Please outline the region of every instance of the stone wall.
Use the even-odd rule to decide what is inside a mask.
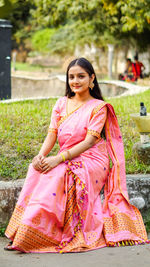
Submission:
[[[14,99],[18,99],[39,98],[46,98],[53,97],[64,96],[65,92],[65,86],[66,76],[64,75],[59,75],[48,77],[49,76],[44,74],[42,78],[42,73],[37,73],[38,77],[25,76],[18,74],[20,75],[15,75],[13,74],[11,78],[12,88],[12,94],[11,98]],[[99,83],[103,97],[111,97],[125,95],[130,95],[142,92],[149,89],[149,86],[142,86],[129,83],[126,83],[122,81],[108,80],[110,81],[101,80]]]
[[[65,82],[58,76],[46,78],[34,77],[33,78],[29,77],[23,77],[12,75],[11,79],[12,87],[12,94],[11,98],[14,99],[19,99],[37,97],[44,97],[59,96],[63,96],[65,93]]]
[[[140,174],[142,175],[127,175],[127,185],[130,199],[130,203],[134,205],[139,209],[144,212],[146,210],[150,209],[150,174],[146,175]]]
[[[65,75],[60,75],[47,78],[41,77],[32,77],[22,76],[12,75],[11,81],[12,85],[12,94],[11,98],[14,99],[20,99],[36,97],[41,98],[39,97],[63,96],[65,93],[65,82],[66,78]],[[108,84],[101,82],[100,81],[100,86],[102,93],[103,97],[112,97],[118,95],[120,95],[126,91],[127,90],[123,87],[124,83],[122,83],[122,86],[116,86],[116,84]]]
[[[127,175],[127,185],[131,204],[135,205],[142,213],[143,214],[148,211],[149,208],[150,210],[150,174],[148,175]],[[4,225],[8,222],[11,215],[15,206],[15,205],[24,182],[24,178],[20,180],[12,181],[0,181],[0,227]]]
[[[23,181],[25,180],[17,180],[15,181],[9,181],[3,182],[5,181],[0,181],[0,227],[4,225],[6,225],[10,218],[15,206],[15,202],[16,203],[23,185]]]

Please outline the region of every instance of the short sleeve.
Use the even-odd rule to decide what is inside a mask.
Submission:
[[[90,134],[97,137],[98,138],[102,137],[100,135],[105,123],[107,116],[107,107],[105,106],[103,107],[97,107],[93,109],[89,123],[88,127],[87,134]]]
[[[52,112],[50,125],[48,131],[49,132],[55,132],[57,135],[58,123],[60,119],[60,110],[59,106],[60,102],[60,99],[58,99],[53,108]]]

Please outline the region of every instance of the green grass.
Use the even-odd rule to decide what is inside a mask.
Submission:
[[[54,70],[52,69],[56,70],[58,68],[59,70],[60,66],[51,66],[45,67],[41,65],[32,65],[28,63],[16,62],[15,66],[16,70],[21,71],[35,72],[39,72],[49,69],[47,70],[51,69]],[[11,66],[13,69],[13,62]]]
[[[16,62],[15,66],[16,70],[23,71],[30,71],[28,72],[32,71],[30,72],[35,71],[39,71],[43,70],[43,67],[40,65],[31,65],[27,63],[17,62]],[[11,66],[12,68],[13,66],[13,62]]]
[[[5,222],[2,226],[1,224],[0,231],[0,237],[3,237],[7,227],[8,223],[7,221],[6,224]]]
[[[47,133],[48,127],[49,125],[52,108],[55,103],[56,99],[51,99],[49,100],[25,101],[23,102],[7,104],[0,104],[0,117],[1,121],[0,126],[0,179],[6,179],[13,178],[11,179],[25,178],[29,162],[31,162],[32,158],[37,154]],[[135,124],[130,117],[131,113],[139,112],[139,104],[142,100],[147,107],[149,113],[150,90],[138,95],[119,98],[115,98],[107,100],[113,105],[117,115],[119,123],[123,136],[125,150],[126,166],[126,173],[150,173],[150,166],[148,166],[139,161],[132,152],[133,144],[139,141],[139,135],[136,130]],[[56,154],[59,148],[57,143],[50,154]]]
[[[4,232],[5,234],[6,227],[1,227],[0,230],[0,237],[4,237]]]
[[[148,209],[148,210],[144,212],[143,216],[143,220],[146,227],[146,231],[149,232],[150,232],[150,209]]]
[[[26,176],[27,167],[33,156],[37,154],[46,135],[50,121],[51,111],[56,99],[50,99],[52,100],[32,101],[27,101],[18,103],[6,104],[0,104],[0,116],[1,120],[0,127],[0,177],[11,178],[15,179],[18,178],[22,178]],[[56,145],[52,151],[53,154],[58,151],[58,145]]]
[[[149,112],[150,114],[150,89],[145,92],[137,95],[118,98],[113,98],[108,100],[114,107],[119,122],[120,128],[122,132],[124,144],[125,153],[126,165],[126,172],[129,173],[150,173],[150,166],[148,166],[138,160],[134,154],[133,156],[132,148],[134,144],[140,140],[140,136],[133,121],[130,116],[130,114],[135,113],[139,113],[140,107],[140,102],[144,102],[144,103],[147,108],[147,112]]]

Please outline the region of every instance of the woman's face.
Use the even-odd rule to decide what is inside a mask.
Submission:
[[[77,93],[82,94],[80,93],[85,93],[89,92],[89,87],[90,83],[94,80],[94,74],[90,77],[88,73],[81,67],[77,65],[75,65],[69,69],[68,75],[68,79],[69,85],[71,89],[75,94]]]

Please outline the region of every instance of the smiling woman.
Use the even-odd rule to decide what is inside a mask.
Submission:
[[[93,98],[89,93],[89,89],[93,87],[93,81],[95,77],[93,73],[90,78],[89,74],[84,70],[84,69],[77,65],[72,67],[71,67],[68,73],[69,80],[68,80],[71,91],[76,95],[70,99],[68,99],[67,104],[67,112],[70,113],[76,108],[82,104]]]
[[[102,247],[139,244],[148,242],[147,236],[141,215],[137,208],[130,205],[126,186],[124,151],[122,137],[114,110],[112,106],[103,100],[92,65],[84,57],[71,62],[67,70],[66,95],[58,100],[54,107],[47,136],[40,150],[38,155],[33,158],[32,164],[30,164],[25,182],[14,211],[6,230],[6,235],[12,242],[4,249],[11,250],[20,250],[24,252],[37,252],[41,253],[46,252],[71,252],[86,251]],[[47,156],[53,147],[57,138],[60,146],[59,153],[55,156]],[[104,186],[105,198],[102,206],[99,194]],[[105,128],[106,139],[102,137],[102,132]],[[113,163],[110,169],[110,157]]]
[[[80,94],[80,98],[82,94],[83,96],[84,94],[84,99],[86,95],[85,95],[86,93],[88,98],[89,96],[89,88],[91,88],[93,80],[94,80],[95,76],[93,73],[90,78],[89,74],[84,70],[84,69],[77,65],[72,67],[71,67],[68,74],[69,74],[69,85],[71,90],[76,94],[76,93]]]

